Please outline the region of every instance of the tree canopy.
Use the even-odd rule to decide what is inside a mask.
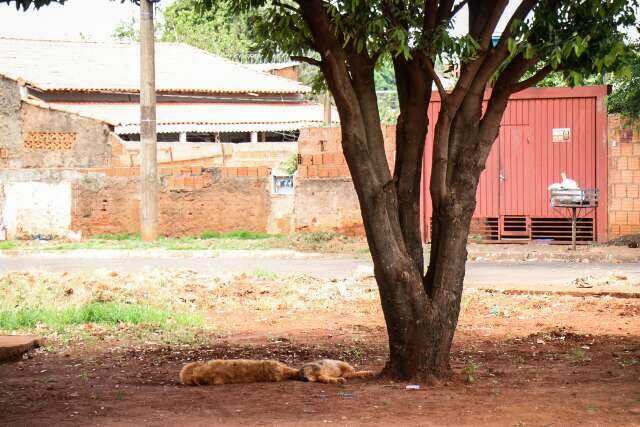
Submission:
[[[214,10],[204,10],[199,6],[199,0],[177,0],[164,10],[164,25],[161,40],[171,42],[182,42],[230,59],[247,61],[252,51],[253,42],[249,28],[249,20],[250,16],[247,12],[236,14],[226,4]]]
[[[613,91],[608,100],[610,112],[620,114],[627,119],[634,120],[640,119],[640,52],[637,47],[632,54],[630,76],[613,80]]]
[[[57,3],[64,4],[65,0],[0,0],[0,4],[4,3],[9,4],[13,3],[18,10],[27,10],[33,5],[37,9],[43,6],[49,5],[51,3]]]

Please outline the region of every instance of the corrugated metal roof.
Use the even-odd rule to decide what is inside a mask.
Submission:
[[[180,132],[184,131],[213,132],[294,130],[310,126],[317,126],[323,123],[324,117],[323,105],[303,102],[295,103],[257,103],[158,103],[157,108],[157,127],[159,132]],[[105,122],[114,126],[116,133],[139,133],[140,110],[138,103],[57,103],[46,103],[48,107],[77,114]],[[331,117],[335,120],[338,116],[334,110]]]
[[[244,64],[244,66],[254,70],[265,72],[269,72],[275,70],[281,70],[287,68],[295,67],[300,65],[300,62],[291,61],[280,63],[264,63]]]
[[[0,74],[15,80],[21,80],[44,91],[59,90],[82,91],[139,92],[139,45],[135,43],[104,43],[65,41],[49,41],[0,38]],[[258,71],[184,44],[172,43],[156,43],[156,87],[158,92],[244,93],[294,94],[309,92],[309,88],[297,82]]]

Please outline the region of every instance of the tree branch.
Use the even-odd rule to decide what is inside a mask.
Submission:
[[[451,19],[467,4],[469,0],[463,0],[458,4],[454,6],[450,14],[449,19]]]
[[[276,6],[278,6],[287,9],[296,13],[297,14],[301,13],[300,12],[300,10],[296,8],[291,5],[287,4],[277,0],[273,0],[273,4]]]
[[[309,57],[303,56],[290,56],[291,60],[298,61],[308,63],[308,64],[320,67],[322,64],[322,62],[318,60]]]
[[[420,59],[420,63],[424,68],[433,80],[437,88],[441,98],[442,102],[445,102],[447,95],[446,89],[444,87],[439,77],[436,72],[430,59],[420,55],[418,58]]]
[[[448,19],[454,6],[455,0],[442,0],[440,6],[438,7],[437,20],[437,25],[444,21]]]
[[[511,37],[512,33],[512,29],[511,28],[515,20],[523,21],[526,17],[540,0],[523,0],[520,4],[507,23],[500,39],[496,48],[506,48],[507,44],[507,40]]]
[[[528,78],[513,85],[512,86],[510,91],[512,94],[532,86],[544,79],[547,75],[553,71],[553,69],[550,65],[546,65],[546,66],[539,70],[532,76]]]
[[[436,18],[438,7],[438,0],[425,0],[424,4],[423,33],[428,34],[434,30],[436,26]]]
[[[489,48],[491,41],[491,37],[500,19],[503,14],[505,9],[508,4],[508,0],[499,0],[497,4],[494,5],[489,16],[484,25],[480,33],[479,41],[481,46],[485,49]],[[470,12],[471,15],[471,9]]]

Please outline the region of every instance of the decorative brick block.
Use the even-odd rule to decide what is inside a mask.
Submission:
[[[24,140],[24,148],[28,150],[59,151],[71,150],[75,143],[77,135],[75,132],[28,132]]]

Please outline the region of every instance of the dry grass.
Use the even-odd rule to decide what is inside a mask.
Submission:
[[[293,314],[310,310],[330,312],[339,304],[357,301],[369,306],[377,305],[378,294],[372,279],[348,279],[329,282],[304,276],[280,277],[269,271],[257,271],[252,274],[231,275],[220,277],[200,274],[190,271],[166,272],[158,271],[141,274],[125,274],[101,270],[83,273],[53,273],[35,272],[13,273],[0,276],[0,332],[22,331],[43,334],[63,341],[95,338],[104,339],[120,335],[134,339],[156,339],[164,342],[187,341],[220,333],[224,326],[216,323],[224,314],[238,312],[271,314],[278,313]]]

